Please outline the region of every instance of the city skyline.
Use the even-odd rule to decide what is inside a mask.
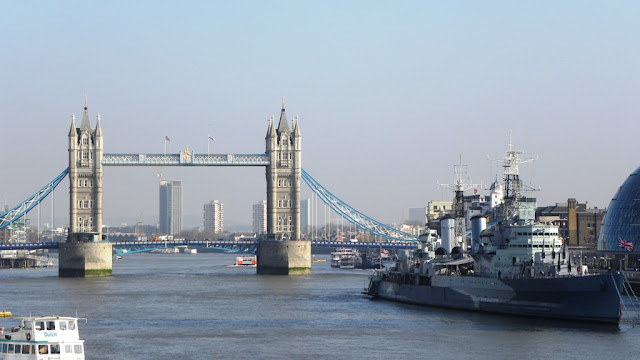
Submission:
[[[515,148],[539,160],[520,169],[526,183],[542,190],[533,194],[541,207],[574,198],[600,208],[607,207],[616,190],[639,163],[633,158],[639,105],[633,98],[638,86],[640,50],[633,45],[640,26],[634,18],[640,5],[633,2],[606,3],[569,1],[561,3],[524,4],[497,1],[488,3],[375,2],[277,3],[250,2],[243,4],[190,2],[178,5],[152,2],[95,4],[81,2],[55,3],[0,3],[5,51],[0,60],[3,69],[0,102],[3,129],[0,142],[5,152],[0,191],[2,205],[14,206],[34,193],[68,166],[67,137],[72,112],[81,117],[85,93],[92,127],[100,112],[105,153],[149,153],[178,152],[188,148],[197,153],[264,153],[268,117],[278,114],[282,95],[291,118],[298,113],[303,146],[302,166],[323,185],[358,210],[384,223],[400,223],[408,218],[408,208],[423,207],[431,200],[450,200],[453,195],[436,184],[454,182],[453,166],[461,157],[471,179],[487,186],[502,174],[500,166],[486,159],[503,157],[511,129]],[[251,205],[265,198],[265,168],[109,168],[104,171],[104,225],[112,218],[145,218],[158,213],[158,177],[183,181],[184,217],[201,217],[203,199],[215,197],[225,204],[225,227],[251,223]],[[54,211],[49,201],[42,203],[41,218],[55,212],[56,225],[69,224],[67,179],[56,190]],[[311,194],[303,185],[303,199]]]

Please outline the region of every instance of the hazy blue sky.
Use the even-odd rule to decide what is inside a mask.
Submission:
[[[303,167],[322,184],[362,212],[384,222],[399,222],[408,217],[408,208],[424,206],[430,200],[451,199],[451,195],[436,184],[454,182],[453,167],[461,154],[472,181],[489,184],[502,169],[486,160],[504,155],[510,128],[517,148],[539,160],[521,169],[523,178],[541,191],[535,194],[542,205],[564,202],[570,197],[604,208],[625,178],[639,165],[637,153],[639,125],[640,49],[638,45],[640,2],[559,1],[533,2],[509,1],[258,1],[112,1],[0,1],[0,146],[4,157],[0,171],[0,201],[13,206],[35,192],[68,166],[67,137],[72,111],[81,116],[85,93],[93,125],[97,112],[101,112],[106,153],[162,153],[165,134],[171,138],[168,150],[174,153],[186,148],[206,153],[208,132],[217,139],[210,144],[213,153],[263,153],[268,116],[279,113],[281,96],[285,96],[289,118],[299,113],[303,142]],[[163,178],[184,181],[184,214],[200,218],[203,203],[216,198],[225,204],[226,225],[251,224],[251,205],[266,197],[264,168],[161,168]],[[104,177],[104,222],[119,216],[158,218],[157,168],[107,168]],[[55,194],[56,222],[68,222],[68,184],[66,180]],[[51,203],[44,204],[43,217],[50,214]]]

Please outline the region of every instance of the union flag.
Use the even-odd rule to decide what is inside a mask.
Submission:
[[[628,241],[625,240],[620,237],[618,242],[619,246],[620,247],[628,251],[632,251],[634,246],[632,242]]]

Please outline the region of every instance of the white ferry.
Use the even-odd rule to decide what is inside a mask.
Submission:
[[[13,317],[21,322],[19,326],[8,329],[0,328],[0,360],[84,360],[84,340],[79,340],[78,325],[78,318],[57,316],[43,316],[33,317]]]
[[[245,256],[240,256],[236,257],[236,260],[235,265],[238,266],[257,266],[257,256],[255,255],[243,255]]]
[[[354,249],[345,247],[340,247],[335,249],[335,251],[331,252],[331,267],[339,268],[346,267],[348,262],[355,254]],[[345,266],[343,266],[343,258],[344,260]]]

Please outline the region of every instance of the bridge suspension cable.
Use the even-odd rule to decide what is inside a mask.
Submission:
[[[44,198],[52,192],[55,188],[66,176],[69,172],[69,168],[67,168],[50,182],[37,192],[13,208],[0,215],[0,229],[3,229],[22,217],[26,213],[41,202]]]
[[[413,241],[417,240],[417,236],[407,233],[382,223],[360,212],[343,201],[324,187],[312,177],[303,169],[301,170],[302,178],[311,189],[318,196],[337,213],[361,229],[389,240],[406,241]]]

